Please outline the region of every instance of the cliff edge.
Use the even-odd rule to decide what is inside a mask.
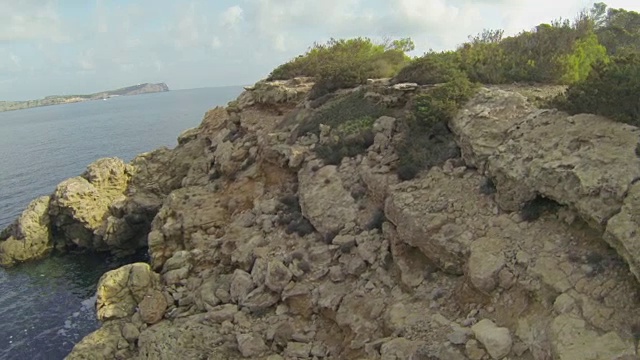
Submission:
[[[483,86],[449,122],[450,136],[438,140],[446,152],[428,155],[443,160],[403,182],[395,171],[415,100],[435,87],[375,80],[354,89],[343,89],[313,101],[308,98],[313,79],[299,78],[286,81],[258,82],[226,107],[208,111],[199,127],[181,133],[175,150],[161,149],[136,157],[130,164],[107,158],[91,165],[82,176],[62,182],[51,196],[35,200],[12,226],[1,233],[0,260],[4,266],[46,255],[50,249],[75,247],[123,252],[148,245],[151,264],[131,264],[105,274],[99,282],[96,309],[103,326],[77,344],[67,359],[175,359],[179,358],[270,359],[633,359],[636,353],[638,326],[638,232],[640,205],[640,160],[635,150],[640,140],[639,129],[594,115],[571,115],[552,109],[540,109],[519,92]]]

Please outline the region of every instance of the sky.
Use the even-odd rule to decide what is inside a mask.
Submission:
[[[172,89],[178,89],[251,84],[267,76],[272,69],[304,52],[316,41],[323,42],[331,38],[366,36],[374,39],[410,37],[417,43],[413,55],[419,55],[430,49],[439,50],[452,49],[484,29],[504,29],[508,36],[560,17],[572,19],[581,9],[590,8],[594,1],[580,0],[235,0],[0,0],[0,100],[18,100],[33,99],[55,94],[85,94],[147,82],[165,82]],[[640,0],[608,0],[609,7],[640,11]]]

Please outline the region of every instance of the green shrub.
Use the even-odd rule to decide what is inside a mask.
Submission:
[[[438,86],[423,94],[419,95],[416,101],[414,116],[406,119],[404,140],[398,147],[399,162],[396,172],[401,181],[412,179],[422,170],[441,164],[447,160],[460,156],[460,151],[447,124],[453,118],[460,107],[473,96],[477,87],[473,82],[472,84],[466,76],[456,76],[446,83]]]
[[[409,39],[404,39],[378,44],[367,38],[356,38],[352,39],[332,39],[326,44],[316,44],[305,54],[296,58],[289,62],[278,67],[269,75],[268,80],[284,80],[299,76],[310,76],[316,78],[316,84],[310,95],[311,98],[317,98],[337,89],[351,87],[365,83],[368,78],[381,78],[394,76],[410,59],[405,53],[413,49],[413,42]]]
[[[572,84],[586,79],[590,73],[593,65],[599,62],[608,62],[607,49],[599,43],[596,35],[592,33],[587,36],[576,41],[572,52],[559,58],[559,62],[563,69],[560,82],[564,84]]]
[[[591,113],[601,115],[636,126],[640,126],[640,76],[640,54],[633,53],[622,56],[614,57],[609,63],[599,62],[586,79],[569,87],[564,95],[557,99],[556,106],[573,114],[578,113]]]
[[[310,133],[320,135],[320,123],[329,126],[333,129],[348,126],[355,124],[359,121],[372,123],[381,116],[386,115],[390,112],[385,106],[374,103],[366,98],[364,91],[355,91],[350,94],[331,101],[319,108],[301,123],[298,130],[299,135]]]
[[[339,165],[344,157],[353,157],[364,153],[374,142],[374,135],[373,130],[369,129],[347,136],[339,136],[331,142],[318,146],[315,151],[318,156],[328,165]]]
[[[398,73],[394,78],[392,82],[397,83],[409,82],[424,85],[437,84],[446,82],[457,76],[461,75],[461,71],[458,66],[458,53],[450,51],[438,53],[431,52],[413,60]]]

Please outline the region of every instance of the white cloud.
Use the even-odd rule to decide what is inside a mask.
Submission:
[[[58,15],[51,1],[41,2],[30,0],[28,1],[4,1],[0,2],[0,41],[23,41],[44,40],[56,42],[67,42],[71,38],[63,31],[63,27]]]
[[[244,11],[241,7],[236,5],[228,8],[221,15],[221,25],[228,28],[235,28],[240,23],[244,20]]]

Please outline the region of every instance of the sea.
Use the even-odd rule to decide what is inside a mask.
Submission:
[[[109,99],[27,109],[0,113],[0,230],[13,222],[31,200],[39,196],[51,194],[58,183],[67,178],[80,175],[90,163],[100,158],[116,156],[128,162],[138,154],[164,146],[171,148],[177,145],[177,136],[186,129],[198,126],[207,110],[219,105],[225,105],[241,93],[242,86],[181,90],[133,96],[114,97]],[[11,269],[0,269],[0,359],[50,360],[63,359],[80,339],[99,327],[95,312],[95,292],[98,279],[105,272],[130,262],[144,260],[146,254],[142,253],[127,259],[117,259],[104,254],[77,254],[57,255],[38,261],[23,264]]]

